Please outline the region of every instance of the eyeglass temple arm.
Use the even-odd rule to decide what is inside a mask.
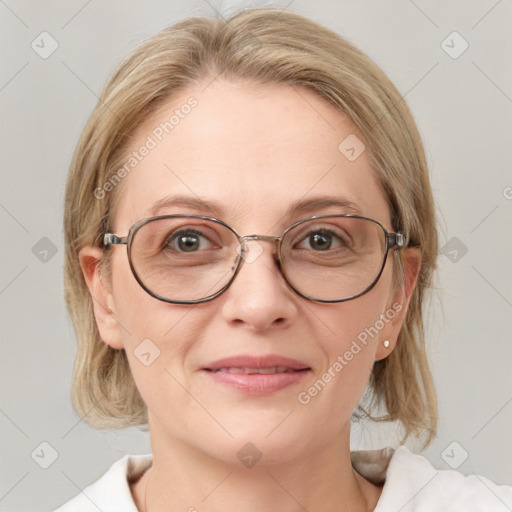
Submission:
[[[396,246],[401,247],[405,247],[406,245],[406,238],[404,234],[400,233],[387,233],[386,235],[387,245],[387,249],[390,249]]]
[[[105,247],[109,247],[110,245],[114,245],[127,244],[128,237],[120,237],[114,234],[110,233],[106,233],[103,239],[103,243]]]

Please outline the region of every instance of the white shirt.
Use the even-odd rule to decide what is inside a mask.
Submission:
[[[402,446],[395,450],[389,447],[379,451],[362,451],[352,452],[352,463],[355,470],[373,483],[384,483],[383,490],[374,512],[421,512],[425,511],[503,512],[512,510],[512,486],[498,486],[488,479],[477,475],[466,476],[454,470],[436,470],[425,457],[411,453],[406,447]],[[129,483],[138,479],[152,464],[152,455],[127,455],[112,465],[102,477],[74,498],[53,512],[138,512],[131,495]]]

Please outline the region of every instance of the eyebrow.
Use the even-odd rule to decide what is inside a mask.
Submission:
[[[341,197],[321,196],[316,196],[305,200],[301,199],[293,202],[287,210],[285,215],[310,214],[316,211],[334,207],[341,209],[346,213],[361,215],[363,210],[355,203],[347,199]],[[221,218],[224,213],[224,208],[214,201],[207,200],[196,197],[181,195],[175,195],[162,198],[152,205],[148,211],[150,216],[157,216],[161,214],[163,210],[172,207],[183,207],[198,210],[217,218]]]
[[[342,209],[347,213],[361,215],[363,210],[355,203],[347,199],[341,197],[319,196],[304,200],[298,200],[292,203],[287,213],[298,213],[302,214],[311,213],[317,210],[321,210],[334,207]]]
[[[173,196],[167,196],[154,203],[148,211],[151,216],[158,216],[164,209],[172,207],[183,207],[202,211],[216,217],[221,215],[224,209],[219,205],[217,203],[196,197],[181,195],[175,195]]]

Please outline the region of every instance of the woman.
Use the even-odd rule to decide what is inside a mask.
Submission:
[[[67,184],[65,218],[67,303],[78,337],[73,396],[75,407],[93,427],[105,428],[149,425],[152,456],[125,456],[94,484],[58,511],[261,510],[501,510],[512,504],[512,490],[480,477],[436,470],[423,458],[403,448],[350,453],[350,423],[354,414],[401,423],[404,437],[418,436],[426,446],[436,434],[436,398],[426,357],[421,307],[435,268],[438,247],[433,201],[421,139],[402,97],[371,60],[336,34],[298,15],[269,9],[243,11],[226,22],[197,18],[184,21],[147,40],[126,59],[108,82],[76,148]]]

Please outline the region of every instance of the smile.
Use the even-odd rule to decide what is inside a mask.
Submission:
[[[304,370],[296,370],[283,366],[277,367],[260,368],[238,367],[227,367],[221,368],[214,370],[208,370],[217,373],[231,373],[254,374],[270,374],[291,372],[300,371]]]
[[[202,373],[207,376],[210,382],[239,393],[256,396],[269,395],[291,386],[301,383],[306,376],[310,374],[311,368],[301,361],[279,355],[239,355],[214,361],[202,368]]]

